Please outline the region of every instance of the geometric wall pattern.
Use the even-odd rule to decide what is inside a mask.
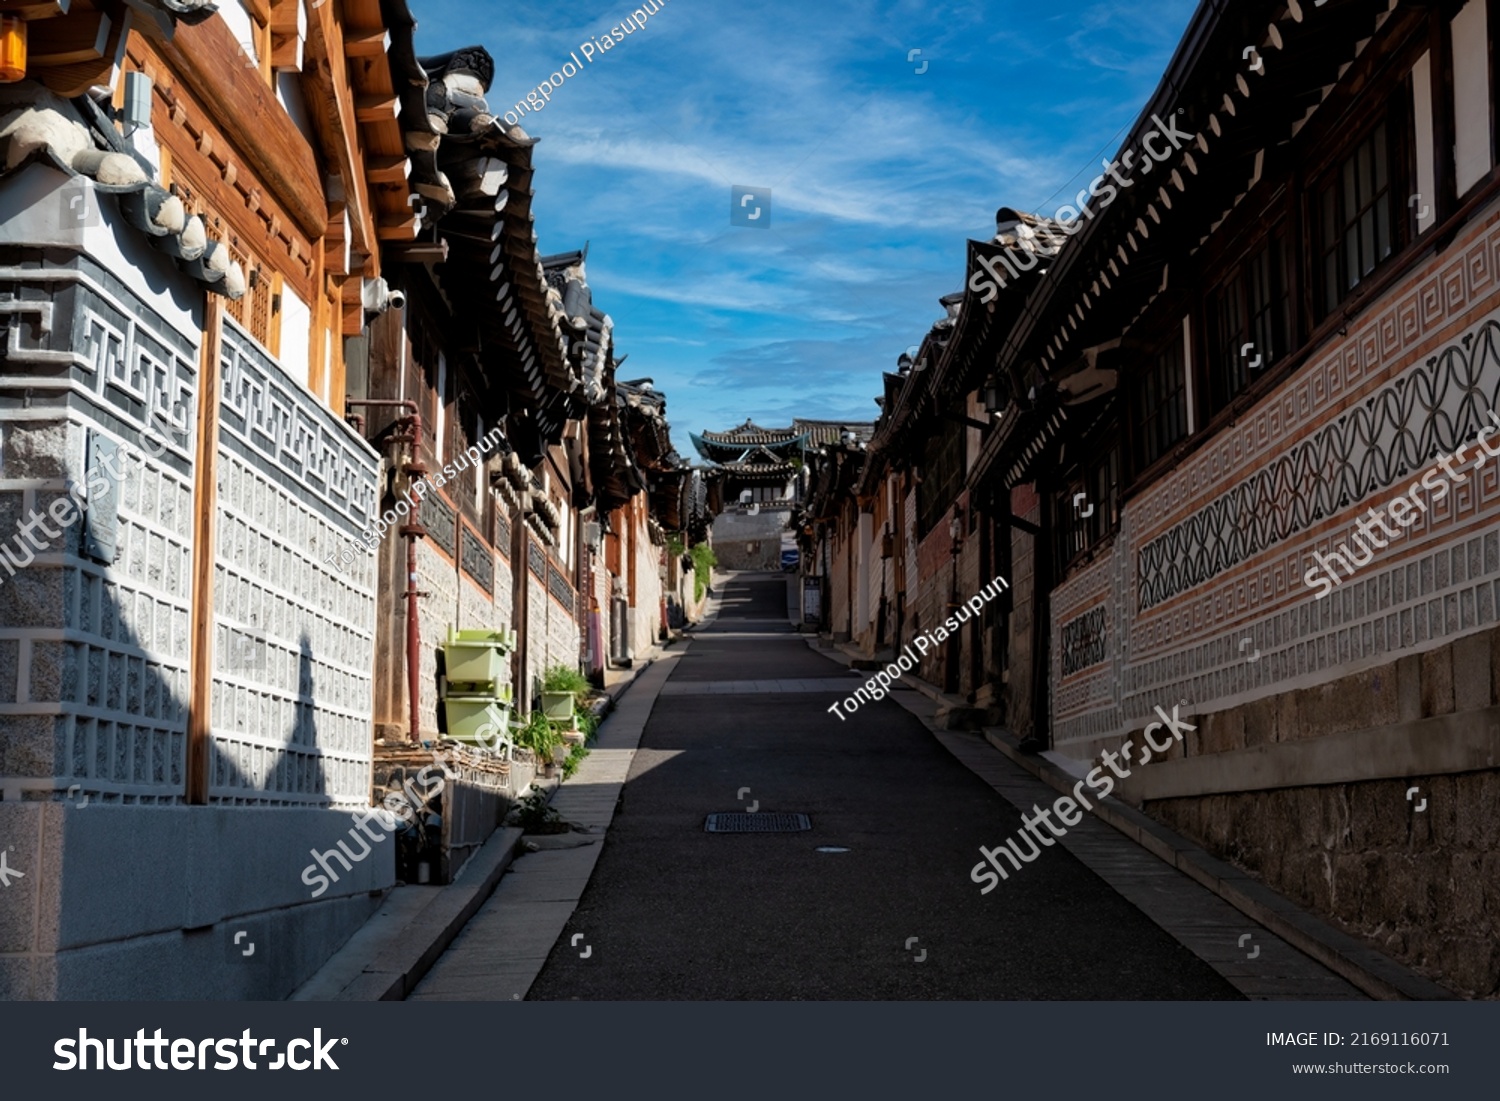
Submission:
[[[219,804],[368,806],[371,762],[370,725],[376,556],[357,553],[341,567],[327,561],[330,552],[373,521],[380,461],[372,448],[287,374],[253,338],[226,317],[222,336],[218,498],[214,594],[215,626],[210,797]]]
[[[1489,422],[1484,414],[1500,407],[1500,319],[1491,319],[1412,371],[1397,378],[1307,440],[1290,447],[1270,463],[1143,547],[1138,557],[1139,607],[1149,608],[1226,571],[1313,524],[1425,470],[1436,456],[1454,451],[1460,442],[1471,441]]]
[[[1307,359],[1287,380],[1128,502],[1112,544],[1053,590],[1053,734],[1058,747],[1118,735],[1143,724],[1156,706],[1187,703],[1184,713],[1211,712],[1419,652],[1500,620],[1500,462],[1473,469],[1473,449],[1460,469],[1467,476],[1429,509],[1354,577],[1321,601],[1302,579],[1315,550],[1327,551],[1350,538],[1356,521],[1435,467],[1433,457],[1475,437],[1500,396],[1500,225],[1474,221],[1441,253],[1422,262]],[[1062,628],[1098,605],[1114,625],[1101,662],[1064,673]]]
[[[33,508],[41,513],[71,485],[86,485],[85,458],[91,439],[113,444],[118,456],[116,558],[109,564],[83,554],[82,521],[63,529],[20,570],[0,583],[0,724],[6,729],[0,781],[8,790],[76,791],[96,802],[175,803],[183,798],[191,577],[191,440],[173,436],[171,426],[195,423],[198,354],[195,340],[160,315],[135,291],[83,254],[37,264],[34,252],[16,250],[0,271],[0,487],[0,518],[8,537]]]

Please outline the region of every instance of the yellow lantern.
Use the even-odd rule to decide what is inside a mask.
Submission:
[[[18,82],[26,77],[27,46],[27,31],[25,22],[18,17],[0,17],[0,83]]]

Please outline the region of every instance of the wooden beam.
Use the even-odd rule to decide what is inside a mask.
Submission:
[[[328,232],[323,241],[322,256],[321,262],[326,273],[336,275],[348,275],[345,254],[347,231],[346,211],[340,210],[330,214]]]
[[[329,314],[327,281],[324,277],[323,257],[319,256],[315,258],[315,293],[310,304],[310,310],[308,342],[308,387],[313,393],[321,396],[323,382],[326,377],[327,323]]]
[[[28,69],[100,60],[106,56],[113,22],[103,10],[78,13],[68,18],[43,21],[28,29],[27,64]]]
[[[368,158],[366,172],[368,180],[375,184],[404,184],[409,177],[411,169],[410,159],[403,155],[392,155],[390,156],[373,156]]]
[[[212,716],[215,617],[213,584],[216,561],[217,483],[221,338],[223,298],[206,294],[204,337],[200,358],[198,427],[193,514],[193,560],[185,802],[196,805],[206,804],[209,800]]]
[[[362,95],[357,97],[355,115],[357,121],[361,123],[371,123],[383,121],[393,121],[398,117],[400,110],[399,98],[393,93],[383,94]]]
[[[0,14],[11,17],[18,17],[26,21],[33,21],[51,18],[67,14],[70,6],[70,0],[0,0]]]
[[[273,33],[294,36],[298,33],[299,19],[299,10],[302,0],[270,0],[269,9],[269,16],[266,21]]]
[[[414,216],[391,215],[381,221],[377,232],[381,241],[396,240],[409,240],[415,237],[421,225],[421,218]]]
[[[346,367],[344,357],[344,340],[338,335],[328,342],[330,361],[324,365],[328,382],[328,405],[335,414],[342,417],[345,411],[346,385]],[[359,320],[363,329],[363,317]]]
[[[301,52],[299,48],[301,41],[295,32],[286,34],[272,30],[270,37],[271,68],[275,71],[299,71],[301,67]]]
[[[384,29],[370,32],[353,32],[345,37],[345,53],[347,57],[366,57],[383,55],[387,52],[389,44],[389,35]]]
[[[320,239],[326,226],[327,210],[321,176],[311,147],[259,73],[246,65],[240,46],[222,19],[210,19],[196,25],[179,24],[169,40],[147,19],[139,27],[166,63],[229,134],[243,137],[235,147],[260,183],[274,193],[308,238]],[[324,3],[319,12],[331,6]]]
[[[345,227],[352,249],[364,255],[378,254],[378,244],[367,183],[362,139],[355,115],[354,94],[350,84],[341,27],[333,15],[334,4],[324,3],[308,10],[308,35],[304,54],[303,83],[311,120],[330,170],[342,179]]]
[[[69,64],[33,69],[33,77],[57,95],[67,98],[83,94],[93,85],[108,83],[113,68],[122,63],[128,34],[133,24],[133,11],[122,7],[116,11],[105,48],[101,56]]]

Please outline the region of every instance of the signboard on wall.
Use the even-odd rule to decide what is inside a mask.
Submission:
[[[814,577],[804,577],[802,602],[803,608],[803,623],[816,624],[821,621],[821,601],[820,578]]]

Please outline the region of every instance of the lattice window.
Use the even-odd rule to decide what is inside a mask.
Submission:
[[[1187,434],[1183,345],[1180,330],[1173,328],[1174,334],[1157,354],[1150,358],[1135,380],[1131,395],[1134,432],[1135,471],[1139,472],[1152,464]]]
[[[225,241],[232,259],[238,262],[246,274],[247,284],[246,294],[238,300],[225,300],[225,311],[269,351],[274,347],[272,328],[275,318],[273,312],[274,287],[270,273],[260,266],[254,257],[231,242]]]
[[[957,496],[962,484],[964,472],[964,431],[956,426],[941,424],[925,443],[921,471],[922,477],[917,487],[919,533],[924,537],[937,523]]]
[[[1405,219],[1400,217],[1399,196],[1410,174],[1403,113],[1396,112],[1379,122],[1333,168],[1315,190],[1319,232],[1320,311],[1326,316],[1384,261],[1394,255],[1404,242]]]
[[[1286,245],[1282,228],[1278,226],[1268,238],[1261,241],[1211,294],[1207,305],[1208,385],[1211,411],[1217,412],[1291,349],[1291,315]]]
[[[1075,473],[1067,478],[1062,489],[1054,499],[1056,576],[1064,577],[1068,565],[1079,555],[1111,535],[1118,528],[1120,479],[1118,449],[1110,448],[1082,465]]]

